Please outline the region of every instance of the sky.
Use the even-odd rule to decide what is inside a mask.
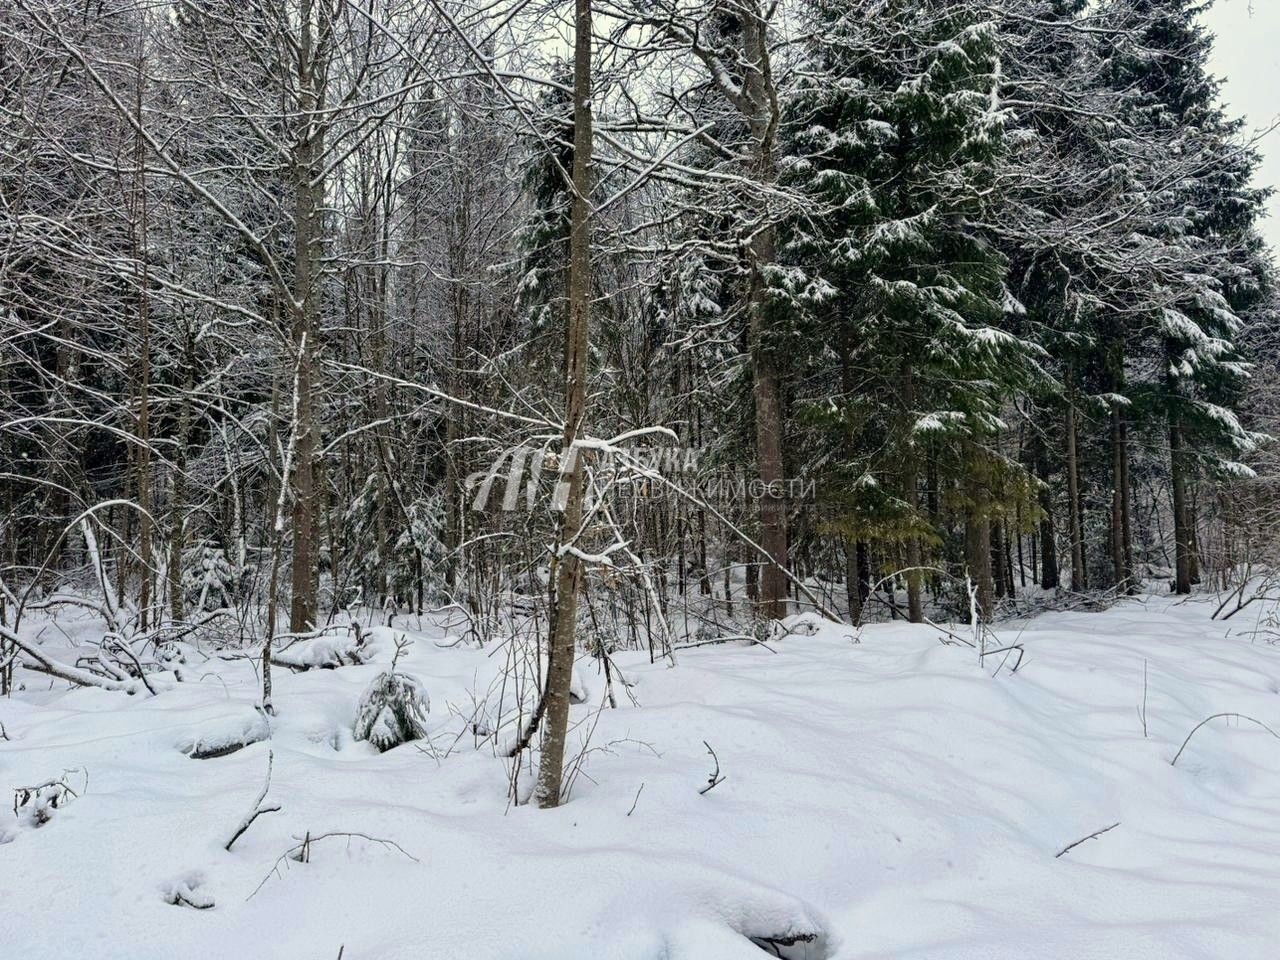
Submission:
[[[1205,15],[1205,22],[1217,36],[1210,68],[1224,82],[1222,93],[1231,115],[1244,117],[1249,131],[1263,130],[1280,118],[1280,0],[1217,0]],[[1264,159],[1257,176],[1260,183],[1278,189],[1268,204],[1269,216],[1261,226],[1273,249],[1280,254],[1280,128],[1267,134],[1258,144]]]

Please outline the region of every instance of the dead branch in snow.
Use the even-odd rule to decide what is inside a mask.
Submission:
[[[139,688],[133,680],[102,677],[54,659],[46,654],[33,644],[23,639],[6,627],[0,626],[0,637],[15,647],[29,659],[22,660],[22,665],[28,669],[64,680],[78,686],[97,687],[108,690],[125,692],[132,695]]]
[[[291,847],[277,858],[269,872],[245,900],[251,899],[273,875],[278,875],[280,867],[287,860],[303,861],[299,857],[305,849],[309,855],[310,847],[320,841],[334,838],[359,839],[378,844],[389,850],[396,852],[415,863],[420,863],[419,859],[411,854],[396,842],[388,839],[376,837],[360,832],[333,831],[313,836],[308,832],[300,842]]]
[[[717,755],[708,742],[704,740],[703,742],[712,758],[714,763],[714,769],[708,778],[707,785],[698,791],[700,795],[704,795],[726,779],[721,774]]]
[[[625,816],[630,817],[636,808],[639,799],[645,785],[642,781],[638,789],[632,804]]]
[[[278,804],[267,806],[262,806],[270,787],[273,762],[273,751],[269,751],[268,758],[268,769],[264,783],[248,814],[244,817],[240,824],[224,845],[224,849],[230,852],[234,843],[247,831],[260,815],[279,811],[283,808]]]
[[[1072,849],[1089,840],[1094,839],[1119,826],[1121,822],[1117,822],[1112,824],[1071,843],[1055,854],[1055,859],[1060,858]]]
[[[1192,729],[1171,761],[1171,766],[1175,766],[1178,760],[1195,734],[1203,727],[1211,721],[1220,718],[1234,718],[1248,721],[1260,727],[1276,739],[1280,739],[1280,734],[1266,724],[1252,717],[1234,712],[1225,712],[1211,715],[1200,722]]]

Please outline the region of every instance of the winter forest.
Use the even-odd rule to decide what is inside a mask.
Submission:
[[[1227,108],[1201,0],[6,0],[0,3],[0,791],[0,937],[18,956],[322,958],[1071,958],[1095,956],[1261,960],[1274,954],[1280,859],[1280,286],[1262,224],[1270,190],[1258,175],[1266,135]]]

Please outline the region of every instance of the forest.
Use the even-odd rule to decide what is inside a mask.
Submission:
[[[0,828],[0,863],[46,823],[71,831],[95,789],[59,772],[67,743],[151,716],[157,729],[196,727],[172,764],[253,764],[200,789],[234,794],[226,822],[267,781],[232,838],[240,852],[279,819],[272,784],[327,776],[301,763],[325,741],[411,781],[474,752],[474,789],[498,812],[589,805],[598,790],[617,789],[627,819],[663,790],[658,774],[609,777],[609,758],[683,730],[695,781],[684,804],[750,802],[744,759],[699,729],[697,713],[641,722],[652,702],[680,705],[740,691],[767,714],[740,671],[759,661],[779,715],[749,761],[767,768],[820,733],[791,721],[783,691],[802,681],[856,720],[875,695],[850,656],[888,681],[903,643],[956,665],[920,661],[921,676],[958,684],[973,661],[995,684],[1104,667],[1125,647],[1122,724],[1148,741],[1148,667],[1185,655],[1173,749],[1201,711],[1241,709],[1199,696],[1224,678],[1213,672],[1220,625],[1253,631],[1231,676],[1270,675],[1269,645],[1280,640],[1280,291],[1262,227],[1269,189],[1257,175],[1267,131],[1233,115],[1211,66],[1214,38],[1199,0],[8,0],[0,5],[0,774],[14,780],[16,827]],[[916,943],[855,951],[845,914],[741,895],[750,919],[704,941],[683,929],[664,940],[668,953],[614,931],[581,956],[1031,956],[932,951]],[[389,839],[350,826],[279,836],[280,866],[361,842],[386,884],[419,860]],[[404,956],[579,956],[476,932],[487,921],[458,919],[461,939]],[[1240,727],[1258,789],[1276,796],[1272,697]],[[208,871],[169,880],[156,909],[214,906]],[[1201,952],[1157,945],[1151,957],[1262,957],[1258,940],[1216,941]],[[342,940],[237,948],[245,956],[343,956]],[[1064,707],[1052,750],[1074,751],[1088,706]],[[110,768],[102,747],[67,756],[66,769]],[[127,941],[71,953],[88,957],[151,955]],[[31,946],[71,945],[67,931],[33,925]],[[299,890],[294,910],[325,913],[328,894]],[[1131,842],[1101,831],[1068,857]],[[1273,878],[1280,876],[1280,837],[1268,835]],[[400,956],[387,942],[346,956]],[[1125,955],[1134,929],[1105,942]]]

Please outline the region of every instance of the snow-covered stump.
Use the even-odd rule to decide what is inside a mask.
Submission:
[[[366,740],[382,752],[407,742],[422,739],[426,736],[426,716],[429,711],[429,698],[423,685],[414,676],[387,670],[376,677],[362,695],[357,711],[353,730],[354,740]]]

